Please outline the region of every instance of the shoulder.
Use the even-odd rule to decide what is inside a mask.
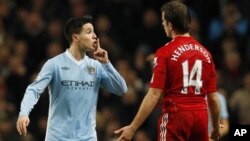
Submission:
[[[202,49],[208,53],[208,55],[212,56],[211,55],[211,53],[210,52],[205,45],[204,45],[200,42],[194,39],[197,45],[199,45]]]
[[[174,49],[180,44],[180,40],[174,38],[174,39],[171,40],[164,45],[158,49],[158,51],[165,52],[170,51]]]
[[[66,55],[63,53],[60,54],[52,58],[50,58],[45,62],[43,66],[45,66],[46,68],[50,67],[48,68],[55,68],[55,66],[59,66],[58,65],[62,63],[60,62],[64,62],[64,59]]]
[[[66,57],[65,53],[62,53],[52,58],[48,59],[49,62],[55,62],[59,61],[64,58]]]
[[[170,42],[169,42],[157,49],[156,54],[156,56],[166,56],[166,55],[169,51],[171,47],[172,49],[173,44],[171,40]]]

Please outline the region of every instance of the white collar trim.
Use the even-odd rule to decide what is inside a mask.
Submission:
[[[68,48],[65,52],[67,57],[68,55],[69,59],[71,59],[75,64],[80,65],[83,63],[85,57],[79,60],[76,60],[75,57],[71,56],[73,55],[68,51]],[[85,56],[86,56],[86,55],[85,54]]]

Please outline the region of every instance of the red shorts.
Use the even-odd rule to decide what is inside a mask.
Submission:
[[[160,116],[158,123],[158,141],[207,141],[209,140],[208,129],[208,115],[207,110],[194,110],[192,111],[188,111],[165,113]]]

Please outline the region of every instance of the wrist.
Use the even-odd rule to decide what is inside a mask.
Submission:
[[[218,131],[220,130],[220,126],[215,126],[214,125],[213,130]]]
[[[107,64],[111,61],[108,60],[106,60],[101,63],[106,64]]]
[[[137,127],[135,125],[131,124],[130,125],[130,129],[134,132],[138,131],[137,130]]]

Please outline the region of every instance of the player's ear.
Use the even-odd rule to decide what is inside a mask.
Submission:
[[[79,41],[79,35],[75,34],[72,34],[72,41]]]
[[[171,22],[167,22],[167,25],[171,31],[173,28],[173,26]]]

